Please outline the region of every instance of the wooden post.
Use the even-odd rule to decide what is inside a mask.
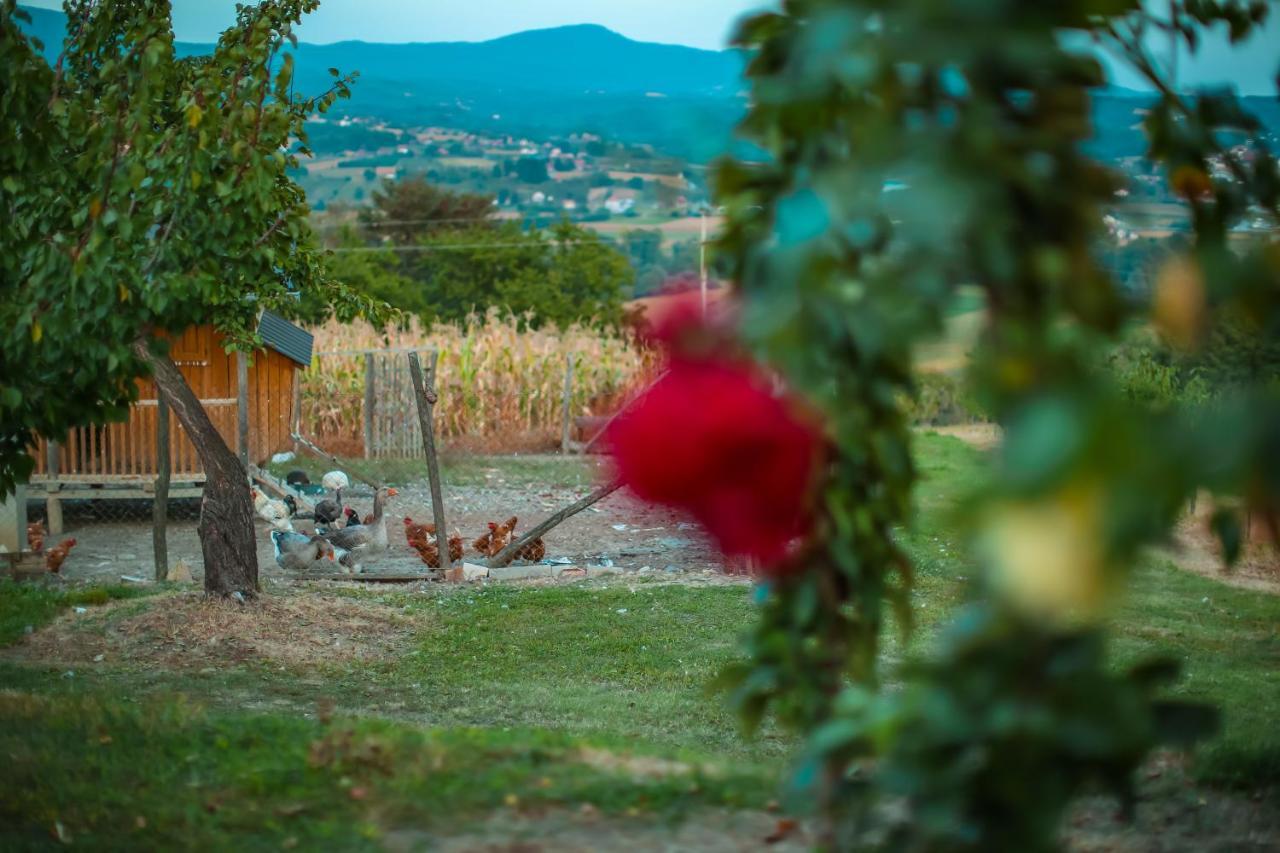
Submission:
[[[433,409],[437,399],[434,387],[439,355],[438,351],[432,351],[430,358],[429,382],[424,382],[419,356],[416,352],[411,352],[408,358],[425,452],[426,451],[437,543],[442,569],[446,571],[452,567],[447,542],[449,537],[445,515],[433,424]]]
[[[371,351],[365,354],[365,382],[363,435],[364,443],[364,458],[368,459],[374,457],[374,422],[376,399],[376,383],[374,365],[374,355]]]
[[[523,547],[534,540],[543,536],[552,529],[571,517],[583,511],[621,488],[622,481],[615,481],[599,488],[581,500],[559,511],[510,544],[486,563],[491,568],[503,567],[509,564]]]
[[[569,454],[570,444],[571,418],[571,407],[575,358],[573,353],[569,353],[566,358],[566,369],[564,391],[562,419],[562,433],[561,452],[565,455]]]
[[[59,482],[60,464],[60,447],[57,442],[49,441],[47,445],[48,455],[49,494],[46,499],[46,518],[49,536],[57,536],[62,534],[64,529],[61,498],[55,495],[60,486]]]
[[[160,583],[168,579],[167,533],[167,508],[171,474],[170,451],[170,428],[169,407],[163,396],[157,393],[157,471],[153,509],[153,537],[155,580]]]
[[[238,446],[240,462],[247,473],[249,458],[249,443],[248,362],[247,355],[242,352],[237,352],[237,382]]]

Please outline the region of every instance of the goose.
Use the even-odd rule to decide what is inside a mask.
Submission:
[[[312,567],[319,559],[334,559],[335,551],[331,544],[321,536],[309,536],[289,531],[273,530],[271,534],[276,562],[281,568],[292,571],[304,571]]]
[[[351,552],[361,557],[386,550],[388,543],[384,505],[386,500],[397,495],[397,489],[382,487],[375,492],[371,523],[367,524],[352,525],[325,533],[324,537],[336,548]]]

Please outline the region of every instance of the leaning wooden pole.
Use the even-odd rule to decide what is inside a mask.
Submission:
[[[382,487],[381,483],[368,475],[363,473],[346,461],[341,460],[334,455],[324,450],[295,431],[291,436],[293,441],[320,457],[325,459],[341,468],[352,477],[370,486],[376,490]]]
[[[615,481],[601,487],[577,502],[559,511],[510,544],[487,562],[488,567],[495,568],[506,566],[513,560],[519,551],[532,541],[541,537],[571,517],[583,511],[621,488],[621,481]]]
[[[451,561],[447,542],[448,538],[438,460],[434,434],[433,411],[438,398],[434,388],[439,355],[438,351],[432,351],[430,355],[429,381],[424,381],[420,360],[417,352],[411,352],[408,356],[424,447],[426,452],[436,536],[441,568],[446,571],[451,568]]]
[[[170,426],[169,407],[163,395],[157,393],[157,449],[156,453],[157,471],[153,509],[153,537],[155,580],[161,582],[168,580],[167,527],[167,513],[171,474],[170,447]]]

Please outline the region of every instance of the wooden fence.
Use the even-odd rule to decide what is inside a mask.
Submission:
[[[569,446],[565,427],[579,417],[597,411],[612,412],[617,402],[634,384],[638,370],[563,351],[520,360],[508,357],[479,367],[467,352],[441,351],[440,369],[434,384],[440,399],[435,412],[436,434],[447,441],[468,440],[544,444],[546,449]],[[372,458],[423,458],[424,451],[407,359],[410,349],[384,349],[316,353],[314,365],[302,378],[301,431],[338,455]]]

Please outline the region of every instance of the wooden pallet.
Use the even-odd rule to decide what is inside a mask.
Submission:
[[[347,574],[339,573],[327,573],[323,574],[311,573],[296,575],[292,579],[303,581],[351,581],[369,583],[396,584],[403,584],[427,581],[436,582],[442,580],[439,571],[429,573],[394,574],[382,573]]]

